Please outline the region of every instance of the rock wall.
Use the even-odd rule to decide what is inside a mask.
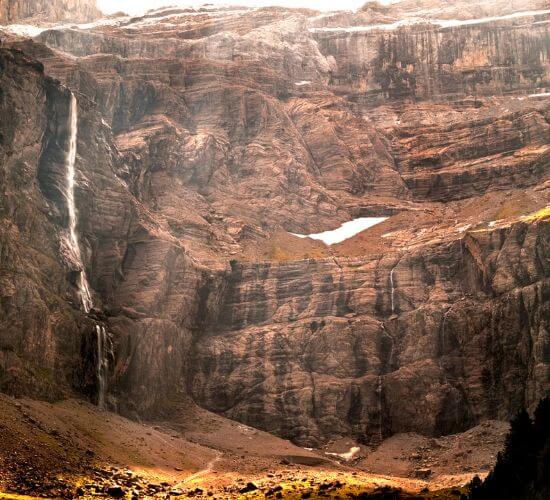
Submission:
[[[193,15],[175,10],[171,20],[157,13],[88,29],[60,28],[42,33],[36,40],[5,37],[0,82],[2,113],[11,119],[1,122],[0,291],[0,391],[52,399],[79,393],[98,401],[96,326],[106,327],[109,342],[106,405],[137,418],[169,414],[189,395],[206,408],[310,446],[342,434],[369,443],[403,430],[435,435],[460,431],[486,418],[507,418],[522,405],[532,406],[549,390],[548,327],[548,216],[523,217],[547,205],[548,179],[549,100],[526,97],[527,90],[544,87],[548,64],[544,22],[525,29],[515,21],[441,30],[418,27],[373,34],[309,32],[311,13],[281,9],[242,10]],[[78,235],[96,309],[86,316],[80,311],[74,284],[79,272],[59,253],[59,239],[68,226],[63,191],[69,88],[78,99],[77,189]],[[385,226],[367,233],[341,247],[319,249],[289,234],[324,231],[358,215],[394,215]],[[394,76],[393,65],[414,76],[413,93],[393,84],[384,89],[372,79],[377,68]],[[466,60],[478,61],[494,76],[472,97]],[[507,67],[517,74],[507,97],[501,76]],[[280,237],[278,261],[259,257]],[[523,69],[542,68],[542,75],[528,84]],[[287,258],[301,249],[313,258]],[[500,55],[514,53],[518,58],[505,62]],[[449,39],[461,45],[448,50]]]
[[[124,169],[111,132],[91,102],[83,94],[77,94],[78,107],[77,186],[75,194],[78,217],[78,233],[87,275],[93,292],[94,308],[89,316],[82,313],[75,280],[80,272],[61,252],[61,241],[68,228],[65,161],[68,138],[69,91],[44,75],[42,65],[16,50],[2,50],[1,110],[12,119],[2,122],[2,160],[1,251],[2,259],[0,325],[0,390],[9,394],[54,399],[82,393],[94,401],[97,397],[97,326],[108,327],[109,341],[114,343],[117,360],[109,359],[108,380],[112,391],[106,403],[132,415],[162,406],[175,394],[185,394],[185,373],[190,341],[189,329],[194,322],[194,307],[203,272],[185,253],[175,240],[159,231],[158,224],[139,204],[123,181]]]
[[[325,56],[332,56],[336,63],[329,80],[330,85],[364,93],[363,98],[375,102],[384,98],[397,99],[410,99],[451,98],[464,95],[493,95],[522,90],[528,93],[549,86],[548,60],[550,55],[547,14],[538,16],[443,28],[429,23],[394,29],[369,29],[354,31],[354,27],[333,28],[334,32],[312,27],[320,49]]]
[[[43,22],[52,22],[65,21],[82,22],[94,20],[101,16],[101,12],[97,9],[95,0],[5,0],[0,7],[0,24]]]
[[[410,190],[414,199],[445,201],[475,197],[490,191],[506,189],[512,187],[523,188],[543,182],[547,175],[550,150],[548,146],[550,139],[550,129],[546,110],[535,102],[530,103],[523,99],[514,98],[509,106],[500,108],[500,116],[490,116],[484,113],[464,113],[460,120],[442,113],[435,119],[424,125],[408,123],[399,128],[393,139],[393,149],[397,167],[405,184]],[[415,131],[411,135],[411,125]]]
[[[547,249],[548,221],[532,225],[519,223],[511,227],[469,233],[462,239],[389,257],[236,265],[228,275],[221,301],[218,295],[207,310],[213,321],[197,339],[191,376],[192,392],[199,403],[207,408],[306,445],[316,445],[335,435],[351,435],[362,442],[371,442],[398,432],[420,432],[435,435],[459,432],[486,418],[506,418],[516,406],[531,406],[548,391],[548,334],[549,293]]]
[[[76,270],[69,269],[60,254],[60,239],[67,226],[66,202],[58,187],[62,173],[55,174],[63,164],[67,135],[69,92],[44,75],[42,65],[18,52],[2,49],[0,53],[0,81],[2,114],[11,118],[0,123],[0,155],[2,195],[0,205],[0,253],[2,257],[0,281],[0,389],[9,394],[53,399],[68,395],[73,389],[93,393],[94,380],[87,377],[83,355],[88,351],[94,324],[79,313],[75,287]],[[43,169],[47,162],[49,174]]]

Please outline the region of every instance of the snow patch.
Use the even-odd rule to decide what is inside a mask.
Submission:
[[[350,461],[354,459],[360,452],[360,447],[352,447],[348,452],[342,453],[341,454],[337,453],[325,452],[326,455],[335,456],[343,459],[347,461]]]
[[[547,93],[537,93],[528,95],[529,99],[530,98],[546,97],[550,96],[550,92],[545,92]]]
[[[101,19],[97,21],[83,24],[67,23],[60,23],[41,27],[33,25],[19,24],[13,24],[0,27],[0,29],[4,29],[17,35],[34,38],[38,36],[43,32],[49,30],[75,29],[86,30],[104,26],[115,26],[130,19],[126,17],[124,18],[111,19]]]
[[[80,24],[62,24],[55,27],[58,29],[66,28],[70,27],[76,29],[87,30],[105,26],[117,26],[123,23],[128,21],[130,19],[127,15],[123,17],[111,18],[106,18],[102,19],[92,22]]]
[[[32,38],[38,36],[48,28],[42,28],[35,26],[31,25],[17,24],[12,24],[6,26],[0,27],[2,29],[4,29],[14,34],[26,37],[30,37]]]
[[[302,81],[295,82],[295,85],[298,86],[302,86],[311,84],[311,81],[302,80]]]
[[[343,224],[337,229],[320,233],[306,235],[290,233],[300,238],[308,238],[323,241],[325,244],[330,245],[336,244],[346,240],[367,229],[376,225],[386,220],[388,217],[361,217],[347,222]]]
[[[127,30],[157,24],[169,24],[164,22],[165,20],[195,16],[206,15],[213,17],[218,17],[242,15],[254,9],[237,9],[229,10],[209,9],[205,7],[198,10],[187,10],[183,12],[172,12],[173,8],[167,9],[162,9],[156,12],[147,14],[146,17],[138,17],[124,16],[112,18],[103,18],[92,22],[76,24],[77,23],[58,23],[45,27],[23,24],[13,24],[5,26],[0,26],[0,30],[4,29],[17,35],[33,38],[39,36],[43,32],[47,30],[60,30],[67,29],[90,30],[97,28],[112,26]],[[166,15],[159,15],[165,12],[171,12]]]
[[[427,23],[439,26],[443,28],[483,24],[498,21],[540,15],[550,14],[550,10],[540,10],[538,11],[526,11],[500,16],[487,17],[475,19],[463,20],[448,20],[428,19],[415,17],[397,21],[393,23],[365,26],[331,27],[309,28],[309,31],[313,33],[320,32],[366,32],[378,30],[393,30],[403,26],[409,26],[423,23]]]

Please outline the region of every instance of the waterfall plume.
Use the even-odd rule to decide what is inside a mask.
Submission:
[[[76,97],[71,92],[71,97],[69,117],[69,145],[66,157],[66,190],[65,194],[66,198],[69,218],[69,232],[65,242],[66,242],[71,258],[78,267],[79,271],[77,282],[83,310],[87,313],[90,311],[93,305],[88,281],[86,276],[77,234],[77,214],[75,202],[75,168],[77,152],[78,120],[78,109]]]

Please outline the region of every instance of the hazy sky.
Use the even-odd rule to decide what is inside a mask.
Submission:
[[[130,14],[139,14],[149,9],[161,7],[167,5],[175,5],[198,6],[205,3],[216,4],[257,6],[274,5],[278,5],[294,7],[307,7],[319,10],[336,10],[355,9],[364,4],[367,0],[257,0],[199,0],[195,1],[183,0],[98,0],[98,5],[103,12],[109,14],[119,11],[123,11]],[[389,3],[397,0],[381,0],[381,3]]]

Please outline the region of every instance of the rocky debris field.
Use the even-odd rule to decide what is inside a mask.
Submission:
[[[445,499],[454,486],[466,483],[475,473],[486,474],[485,460],[491,461],[501,446],[507,426],[499,422],[488,423],[461,435],[432,440],[416,435],[397,435],[375,448],[365,448],[352,460],[336,459],[324,450],[305,450],[256,429],[249,428],[198,409],[182,408],[170,423],[139,424],[81,402],[72,401],[54,404],[0,397],[0,410],[3,445],[0,451],[0,487],[3,492],[52,498],[98,497],[125,498],[158,498],[183,497],[208,498],[279,498],[360,497],[363,493],[386,489],[407,491],[423,491],[424,499],[436,494]]]

